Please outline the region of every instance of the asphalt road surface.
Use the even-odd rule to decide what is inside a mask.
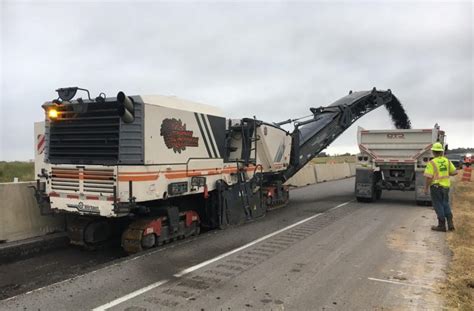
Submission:
[[[284,310],[327,310],[442,309],[443,302],[439,294],[439,282],[445,278],[444,270],[447,265],[448,253],[444,240],[444,233],[432,232],[428,228],[436,219],[431,208],[415,206],[413,193],[384,193],[382,200],[375,203],[357,203],[353,196],[354,178],[309,186],[291,191],[291,202],[289,206],[269,213],[262,219],[234,228],[213,231],[132,257],[125,257],[116,249],[99,251],[91,255],[76,249],[67,249],[6,265],[0,267],[0,287],[3,282],[5,300],[0,301],[0,310],[167,310]],[[7,284],[14,284],[13,289]]]

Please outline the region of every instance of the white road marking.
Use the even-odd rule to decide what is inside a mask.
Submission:
[[[140,289],[121,297],[114,300],[108,303],[92,309],[92,311],[103,311],[115,306],[140,295],[151,290],[164,284],[168,282],[168,280],[163,280],[158,282],[157,282]]]
[[[174,277],[179,278],[183,276],[215,262],[231,255],[265,240],[278,234],[288,230],[306,222],[324,214],[322,213],[318,213],[274,232],[255,240],[235,249],[208,260],[201,263],[185,269],[175,274],[174,273]],[[139,295],[168,282],[168,280],[160,281],[126,295],[106,304],[105,304],[94,309],[91,311],[99,311],[106,310],[121,303],[138,296]],[[354,200],[350,200],[334,207],[328,210],[329,211],[334,210],[341,207],[347,205]]]
[[[280,233],[288,230],[299,225],[317,217],[324,213],[319,213],[314,215],[286,227],[264,236],[258,239],[248,243],[240,247],[218,256],[212,259],[208,260],[196,265],[183,270],[173,275],[176,277],[180,277],[184,275],[206,266],[217,261],[235,253],[254,245],[276,235]],[[331,211],[346,205],[354,200],[352,200],[345,202],[334,207],[327,211]]]
[[[89,272],[88,273],[79,275],[60,281],[41,287],[34,289],[24,293],[16,295],[0,301],[7,301],[12,300],[20,296],[24,296],[29,295],[35,292],[41,291],[50,287],[56,287],[61,284],[70,282],[84,277],[90,274],[94,274],[102,270],[107,269],[133,261],[140,258],[149,256],[153,254],[167,250],[176,246],[186,244],[192,242],[197,239],[199,239],[211,234],[215,234],[217,231],[211,231],[193,238],[190,238],[186,240],[176,242],[171,245],[150,250],[142,253],[142,254],[126,259],[120,259],[112,261],[114,263]]]
[[[355,200],[352,200],[345,202],[334,207],[328,210],[329,211],[331,211],[337,209],[350,203],[354,201]]]
[[[174,244],[168,247],[159,248],[125,260],[120,260],[111,265],[98,269],[82,275],[80,275],[32,290],[25,293],[10,297],[1,301],[7,301],[36,292],[81,278],[82,278],[89,274],[93,274],[105,269],[109,269],[115,266],[123,264],[127,262],[133,261],[139,258],[149,256],[155,253],[160,252],[173,247],[191,242],[198,238],[202,238],[204,236],[217,233],[214,231],[210,232],[195,238]],[[299,225],[319,216],[324,213],[319,213],[267,235],[245,245],[197,265],[191,267],[183,270],[180,272],[173,275],[176,277],[180,277],[191,272],[208,265],[214,262],[251,246],[289,229]],[[160,286],[169,281],[167,280],[162,280],[149,285],[143,288],[119,298],[113,301],[98,307],[92,310],[104,310],[126,301],[152,289]],[[331,211],[346,205],[355,200],[351,200],[340,204],[328,210]],[[121,301],[113,305],[107,306],[117,301]]]
[[[380,279],[376,278],[368,277],[369,280],[380,282],[388,283],[398,285],[408,286],[412,287],[416,287],[421,288],[433,290],[433,287],[428,286],[402,282],[390,280]]]
[[[322,212],[302,220],[298,222],[276,231],[244,245],[235,249],[203,262],[201,263],[183,270],[173,275],[176,277],[180,277],[184,275],[199,269],[231,255],[245,249],[265,240],[278,234],[308,221],[322,215]]]

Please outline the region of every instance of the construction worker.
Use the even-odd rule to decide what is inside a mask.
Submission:
[[[451,231],[455,230],[453,223],[453,217],[449,202],[450,176],[453,176],[457,174],[455,166],[444,155],[444,149],[442,144],[438,142],[433,144],[431,149],[434,157],[427,165],[424,172],[426,179],[424,192],[428,195],[428,187],[430,190],[432,203],[438,219],[438,225],[431,228],[432,230],[446,232],[446,219],[448,224],[448,230]]]

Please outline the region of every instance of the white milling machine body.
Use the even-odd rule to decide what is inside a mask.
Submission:
[[[433,143],[438,142],[445,143],[445,133],[437,125],[431,129],[401,129],[379,130],[365,130],[359,126],[357,136],[360,152],[357,156],[356,177],[356,184],[355,188],[356,196],[359,201],[373,201],[380,198],[383,190],[415,191],[416,202],[421,205],[431,203],[430,195],[424,194],[425,179],[423,173],[427,164],[432,158],[431,147]]]
[[[105,240],[114,233],[122,233],[122,245],[127,252],[132,253],[161,244],[173,239],[199,233],[199,227],[223,228],[265,215],[267,210],[285,205],[288,201],[289,189],[284,183],[362,115],[380,106],[399,101],[388,91],[368,91],[351,93],[327,107],[311,108],[312,118],[295,124],[295,129],[291,134],[280,127],[281,123],[268,123],[252,118],[234,120],[225,118],[219,109],[170,96],[128,96],[120,91],[115,98],[107,98],[103,95],[91,100],[88,90],[76,87],[58,89],[59,98],[44,104],[45,116],[44,129],[37,125],[35,136],[43,141],[44,155],[36,157],[35,170],[37,174],[36,198],[43,213],[65,213],[69,216],[68,231],[71,243],[91,247]],[[88,99],[74,98],[78,90],[87,92]]]

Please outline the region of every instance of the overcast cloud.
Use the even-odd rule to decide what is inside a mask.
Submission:
[[[42,103],[56,97],[55,88],[67,86],[80,86],[89,89],[95,97],[100,91],[114,97],[119,90],[131,95],[150,94],[172,95],[220,107],[228,117],[256,117],[266,121],[279,121],[308,114],[310,107],[327,105],[347,94],[349,90],[384,89],[390,88],[403,103],[415,128],[430,128],[437,122],[446,130],[450,147],[474,146],[473,53],[473,4],[469,1],[457,3],[413,2],[322,2],[256,3],[242,2],[222,3],[200,2],[186,3],[118,2],[29,2],[1,1],[1,51],[0,160],[25,160],[33,158],[33,122],[43,119]],[[393,127],[384,108],[380,108],[359,120],[327,150],[333,153],[356,152],[356,125],[370,129]]]

